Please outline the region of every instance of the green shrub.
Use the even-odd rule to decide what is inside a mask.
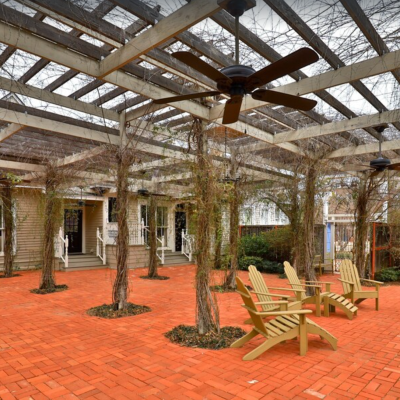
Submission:
[[[344,252],[337,252],[335,257],[337,258],[335,259],[353,259],[353,253],[351,252],[346,252],[342,251]]]
[[[265,239],[265,236],[262,234],[258,236],[256,235],[249,235],[243,236],[240,240],[240,253],[244,256],[251,256],[265,258],[268,254],[269,249],[268,244]]]
[[[272,261],[280,263],[291,260],[292,248],[292,232],[289,226],[285,226],[280,228],[274,229],[264,233],[263,234],[264,237],[269,249],[266,259]]]
[[[242,237],[240,241],[240,253],[244,256],[248,256],[260,257],[265,260],[282,263],[291,260],[292,244],[292,234],[289,226],[279,228],[270,230],[270,231],[261,233],[260,235],[247,235]]]
[[[254,265],[259,271],[261,271],[263,267],[263,260],[261,257],[249,256],[244,256],[239,259],[239,269],[248,271],[247,270],[250,265]]]
[[[277,262],[266,260],[264,260],[262,267],[262,272],[269,273],[278,274],[282,274],[284,273],[284,269],[283,264]]]
[[[375,274],[375,280],[385,282],[391,282],[400,280],[400,270],[392,268],[385,268]]]

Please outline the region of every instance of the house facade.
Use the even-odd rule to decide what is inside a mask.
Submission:
[[[60,218],[60,227],[55,239],[55,269],[70,270],[89,267],[105,267],[116,268],[116,239],[118,231],[115,211],[116,195],[112,190],[100,191],[95,188],[67,195],[63,202],[63,214]],[[32,269],[41,267],[41,255],[43,235],[43,196],[42,189],[16,187],[13,191],[15,229],[14,242],[14,269]],[[181,200],[157,195],[157,220],[158,254],[161,264],[188,263],[189,253],[185,239],[189,222],[189,205]],[[147,245],[148,229],[148,198],[132,193],[129,200],[128,224],[130,233],[128,267],[133,268],[146,267],[150,258]],[[3,267],[4,259],[4,228],[3,209],[0,203],[0,271]],[[182,243],[184,248],[182,253]]]

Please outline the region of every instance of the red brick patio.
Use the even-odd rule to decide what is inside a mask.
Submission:
[[[29,289],[36,287],[39,279],[39,272],[24,272],[22,277],[0,280],[0,400],[19,399],[190,399],[194,400],[265,399],[400,399],[400,286],[383,287],[381,295],[381,311],[375,312],[373,299],[360,304],[359,315],[351,322],[339,312],[330,318],[312,318],[338,338],[338,352],[334,351],[317,337],[310,337],[307,357],[299,357],[297,340],[279,345],[252,362],[243,362],[241,358],[263,339],[254,340],[243,348],[214,351],[180,347],[169,342],[162,334],[178,324],[194,324],[194,266],[180,266],[161,269],[161,273],[172,277],[167,281],[152,281],[137,279],[145,270],[131,271],[131,302],[150,306],[153,312],[113,321],[86,316],[85,311],[90,307],[110,302],[113,272],[106,270],[82,271],[67,273],[57,273],[57,283],[67,283],[71,290],[43,296],[29,293]],[[236,293],[218,295],[222,325],[239,325],[248,330],[242,323],[247,316],[240,306],[240,298]],[[282,286],[286,282],[271,275],[265,275],[270,286]],[[335,277],[327,275],[324,279],[335,280],[334,290],[341,291]]]

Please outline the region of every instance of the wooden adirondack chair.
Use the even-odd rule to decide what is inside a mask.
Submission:
[[[351,260],[347,259],[341,261],[340,268],[341,279],[338,280],[342,282],[343,290],[343,297],[351,299],[352,303],[358,304],[367,299],[375,298],[375,305],[377,312],[379,309],[379,292],[380,286],[384,283],[379,281],[364,279],[360,278],[358,272],[357,267],[353,264]],[[375,284],[375,290],[363,290],[361,285],[361,281],[371,282]]]
[[[292,309],[301,309],[302,305],[301,301],[295,301],[287,302],[293,296],[280,294],[272,293],[268,290],[270,289],[293,292],[294,290],[296,294],[299,292],[306,292],[302,289],[274,288],[267,286],[264,279],[261,274],[253,264],[248,267],[249,273],[249,277],[251,284],[254,289],[251,293],[255,293],[259,301],[263,303],[261,307],[263,311],[267,312],[279,309],[283,310]],[[281,299],[281,301],[274,301],[272,297],[277,297]],[[251,317],[244,323],[252,323]]]
[[[308,281],[304,283],[300,281],[295,270],[288,262],[284,262],[285,273],[293,289],[299,289],[305,287],[314,287],[317,293],[313,296],[306,296],[305,292],[298,292],[297,297],[303,304],[315,304],[316,308],[316,316],[321,316],[321,303],[323,300],[324,306],[324,316],[329,318],[330,311],[334,312],[338,306],[351,321],[357,313],[358,308],[344,296],[330,292],[330,282],[322,282],[318,281],[312,282]],[[321,293],[321,285],[325,283],[326,291]]]
[[[236,277],[237,291],[242,297],[244,303],[243,306],[249,313],[254,326],[252,330],[240,339],[233,343],[231,347],[241,347],[250,340],[258,335],[261,335],[267,340],[242,358],[246,361],[252,360],[258,357],[263,353],[275,345],[282,342],[299,337],[300,341],[300,355],[305,355],[308,347],[308,340],[307,333],[318,335],[327,340],[335,351],[337,348],[337,339],[328,332],[310,320],[306,319],[306,314],[310,314],[311,310],[295,310],[287,311],[279,310],[264,312],[266,311],[258,311],[257,304],[253,299],[249,291],[239,277]],[[262,318],[268,317],[266,316],[275,318],[264,323]]]

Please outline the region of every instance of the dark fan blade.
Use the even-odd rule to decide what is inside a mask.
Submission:
[[[176,58],[196,70],[213,80],[217,82],[221,81],[229,83],[231,79],[221,72],[208,64],[190,52],[180,51],[171,54]]]
[[[371,173],[370,177],[374,177],[382,173],[384,171],[380,170],[375,170],[375,171]]]
[[[305,111],[311,110],[317,103],[316,101],[300,97],[282,93],[263,89],[260,89],[251,94],[254,99],[272,103],[281,105]]]
[[[153,100],[153,103],[158,104],[162,104],[180,101],[184,100],[188,100],[198,98],[212,96],[220,94],[220,92],[218,91],[210,91],[206,92],[202,92],[184,95],[179,96],[175,96],[161,99]]]
[[[387,169],[392,170],[400,170],[400,163],[394,163],[396,164],[391,164],[391,165],[387,167]]]
[[[225,105],[225,107],[222,124],[228,124],[236,122],[238,120],[243,97],[236,97],[236,98],[228,100]]]
[[[253,88],[262,86],[274,80],[291,73],[297,70],[315,62],[319,59],[318,55],[312,50],[308,48],[301,48],[293,53],[273,63],[251,75],[248,79],[248,84],[252,85]]]

